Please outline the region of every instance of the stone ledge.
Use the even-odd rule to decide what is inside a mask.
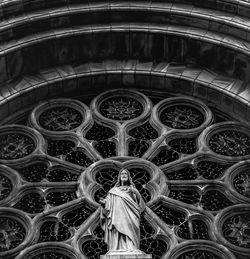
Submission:
[[[152,259],[152,255],[150,254],[146,254],[143,252],[142,251],[128,252],[123,251],[119,252],[118,251],[116,252],[108,252],[107,254],[103,255],[100,256],[100,259]]]

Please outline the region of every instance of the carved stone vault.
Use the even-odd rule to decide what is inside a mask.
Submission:
[[[67,99],[55,99],[44,102],[36,106],[31,113],[26,126],[21,124],[0,126],[0,258],[34,259],[51,258],[55,259],[98,258],[107,251],[99,221],[100,208],[98,202],[105,195],[115,182],[120,168],[126,168],[131,172],[134,183],[148,205],[141,221],[141,238],[140,249],[156,258],[185,259],[218,259],[249,258],[250,248],[250,131],[244,124],[232,120],[227,116],[213,111],[203,103],[194,98],[180,97],[171,97],[160,100],[152,99],[136,91],[113,90],[101,94],[91,101],[89,106],[77,100]]]

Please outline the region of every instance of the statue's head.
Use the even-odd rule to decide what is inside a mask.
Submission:
[[[119,172],[117,181],[115,185],[116,186],[118,187],[121,186],[122,181],[123,182],[125,186],[126,185],[130,186],[131,185],[135,187],[135,186],[132,180],[130,173],[127,169],[121,169]]]

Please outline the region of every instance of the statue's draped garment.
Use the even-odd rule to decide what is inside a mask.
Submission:
[[[139,250],[140,230],[140,216],[141,212],[145,209],[145,204],[139,193],[137,189],[133,188],[134,192],[131,191],[131,187],[127,186],[127,190],[122,190],[125,188],[119,187],[113,187],[109,192],[106,198],[105,207],[101,213],[101,221],[102,227],[105,233],[104,241],[109,245],[109,251],[119,250],[123,250],[130,251]]]

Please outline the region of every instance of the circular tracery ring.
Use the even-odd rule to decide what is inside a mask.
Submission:
[[[150,98],[136,91],[113,90],[101,94],[92,101],[89,108],[79,101],[70,99],[56,99],[39,104],[31,113],[29,120],[29,127],[18,125],[4,126],[0,128],[0,162],[6,164],[0,166],[0,185],[3,190],[0,203],[4,210],[10,212],[12,223],[0,228],[0,245],[5,247],[5,251],[0,251],[0,257],[7,254],[21,259],[30,256],[37,258],[86,258],[97,259],[101,254],[105,254],[107,248],[103,240],[103,233],[99,224],[99,201],[114,184],[119,170],[124,167],[129,170],[135,184],[147,204],[147,208],[141,220],[141,249],[155,258],[183,258],[187,257],[222,258],[235,258],[231,251],[237,256],[247,257],[249,232],[244,230],[244,241],[247,247],[237,247],[237,242],[241,244],[237,235],[232,237],[232,233],[239,222],[244,221],[245,230],[250,226],[244,213],[250,209],[245,205],[235,205],[248,202],[248,162],[239,162],[250,158],[249,129],[237,122],[228,122],[216,123],[210,108],[193,98],[175,97],[162,100],[154,106]],[[16,239],[9,225],[18,227],[24,231],[22,239]],[[12,246],[2,242],[3,236],[7,234],[14,237]],[[8,221],[6,212],[2,218],[2,222]],[[13,213],[21,216],[16,218]],[[231,213],[228,217],[226,211]],[[216,244],[219,239],[220,245]]]
[[[14,164],[18,162],[21,162],[34,154],[39,152],[44,144],[44,141],[41,135],[34,129],[27,127],[19,125],[9,125],[7,126],[2,126],[0,129],[0,162],[6,165],[10,164]]]
[[[11,208],[1,208],[0,213],[0,254],[2,258],[8,258],[8,256],[15,255],[21,251],[30,244],[34,234],[34,229],[31,223],[29,218],[26,214],[21,211]]]
[[[249,237],[250,221],[249,217],[250,213],[250,204],[237,204],[239,205],[232,206],[223,210],[216,216],[214,225],[215,233],[219,241],[226,246],[232,251],[241,257],[245,258],[249,255],[250,251],[250,241]]]
[[[6,205],[9,204],[10,200],[17,195],[18,191],[20,187],[20,178],[18,174],[12,169],[6,166],[2,165],[0,165],[0,207],[2,203]]]

